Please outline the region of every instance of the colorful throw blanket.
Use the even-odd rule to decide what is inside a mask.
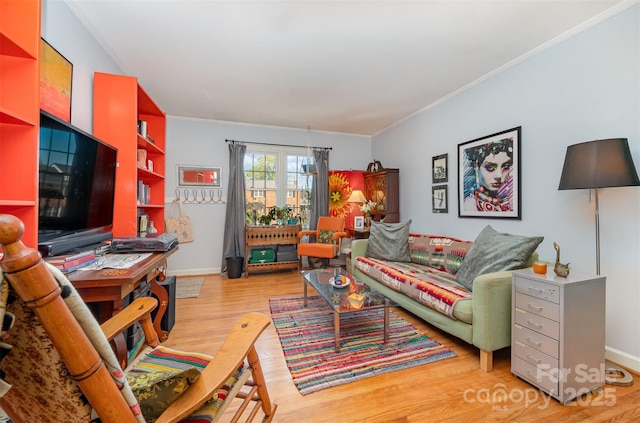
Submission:
[[[422,304],[454,319],[453,310],[458,300],[471,298],[472,293],[456,283],[453,276],[449,273],[426,266],[414,263],[394,262],[365,257],[357,257],[356,266],[360,271],[387,286],[406,295]]]

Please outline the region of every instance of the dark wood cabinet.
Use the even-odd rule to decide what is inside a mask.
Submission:
[[[365,172],[364,177],[364,183],[365,197],[376,202],[378,207],[372,213],[373,220],[378,221],[384,220],[385,223],[395,223],[400,222],[399,209],[399,169],[380,169],[374,172]]]

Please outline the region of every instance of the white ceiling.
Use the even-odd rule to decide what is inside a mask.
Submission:
[[[372,135],[543,48],[613,14],[635,2],[626,0],[555,0],[329,1],[93,0],[65,0],[70,8],[127,74],[137,76],[144,89],[168,115],[299,128],[357,134]]]

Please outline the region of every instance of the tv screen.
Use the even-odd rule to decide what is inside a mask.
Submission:
[[[113,223],[114,205],[114,196],[117,150],[96,138],[42,110],[40,117],[39,152],[39,225],[38,240],[39,244],[66,238],[110,231]]]

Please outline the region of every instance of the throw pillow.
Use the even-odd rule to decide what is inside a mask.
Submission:
[[[372,222],[371,224],[366,255],[368,257],[392,261],[411,262],[408,243],[411,220],[402,223],[392,223]]]
[[[497,232],[488,224],[480,233],[473,243],[456,275],[456,281],[471,291],[474,279],[479,275],[489,273],[521,268],[527,261],[544,238],[542,236],[530,237]]]
[[[319,230],[318,231],[318,243],[332,244],[334,243],[333,236],[335,232],[336,231],[330,230],[321,229]]]
[[[132,366],[127,372],[126,377],[127,381],[139,402],[143,416],[147,422],[154,422],[171,403],[181,396],[200,375],[200,372],[212,358],[203,354],[183,352],[159,346]]]
[[[444,236],[420,234],[410,234],[409,241],[409,247],[411,262],[425,265],[455,275],[459,269],[469,249],[473,245],[472,241],[464,241],[454,238]]]

